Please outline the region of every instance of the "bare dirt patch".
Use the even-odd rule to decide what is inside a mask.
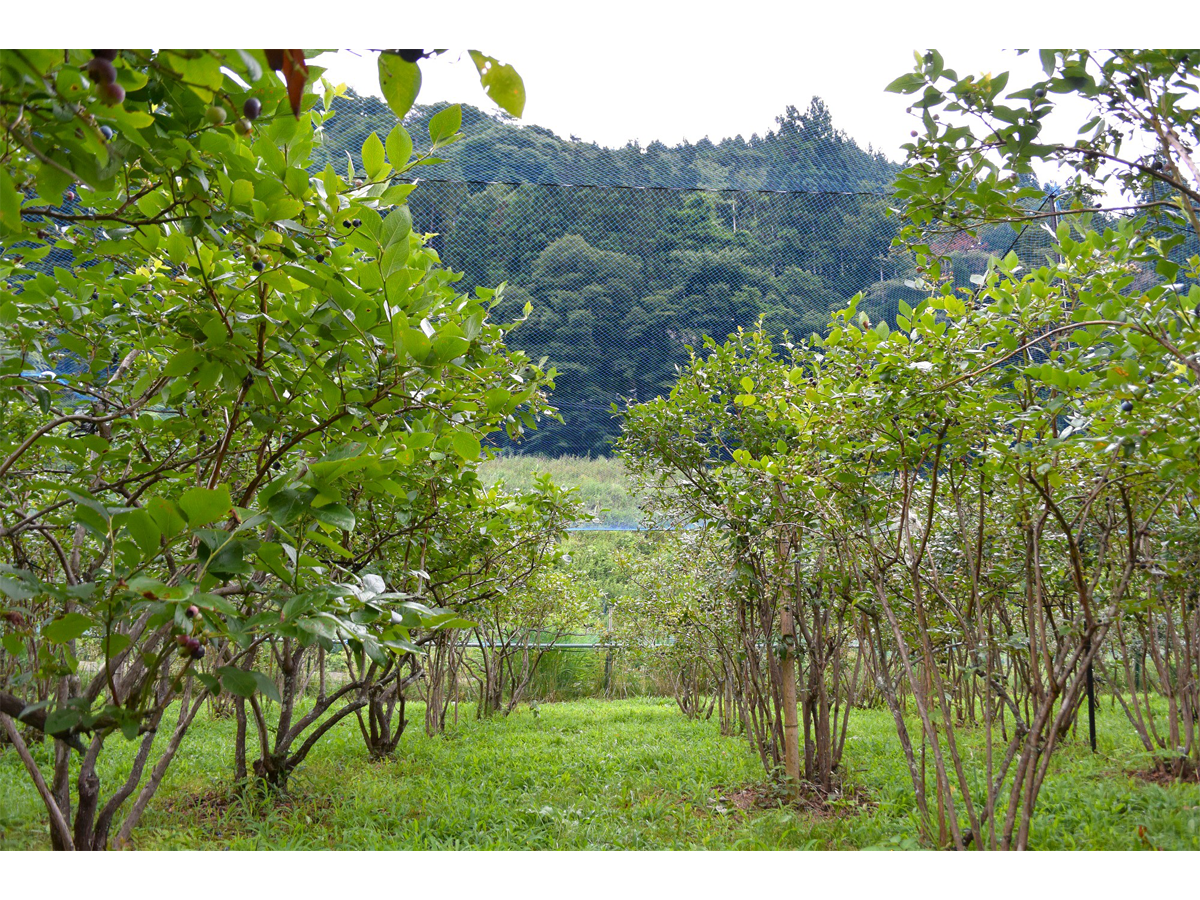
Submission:
[[[1192,759],[1185,757],[1180,757],[1173,760],[1164,760],[1156,769],[1151,769],[1128,771],[1128,775],[1138,780],[1163,786],[1169,786],[1179,783],[1187,783],[1200,784],[1200,767]]]
[[[292,810],[301,804],[299,798],[288,793],[280,792],[267,797],[250,794],[243,796],[235,788],[225,787],[200,792],[184,794],[171,799],[161,808],[168,813],[185,817],[199,823],[218,823],[232,814],[243,812],[256,805],[269,804],[274,810]]]
[[[747,816],[757,811],[786,808],[824,818],[837,818],[855,815],[875,805],[865,790],[859,787],[839,786],[827,792],[818,785],[801,784],[798,796],[791,798],[781,785],[770,783],[760,783],[731,788],[718,787],[720,798],[709,804],[714,812]]]

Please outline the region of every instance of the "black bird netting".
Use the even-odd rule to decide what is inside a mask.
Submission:
[[[804,336],[825,329],[830,313],[861,292],[859,307],[874,321],[894,321],[902,301],[914,305],[925,295],[910,285],[916,275],[914,259],[891,248],[899,223],[888,211],[890,183],[899,167],[833,128],[828,109],[816,98],[803,113],[790,106],[767,135],[667,147],[657,143],[612,149],[557,136],[543,127],[518,125],[463,107],[463,140],[445,149],[408,199],[414,225],[450,268],[464,273],[461,290],[507,284],[497,316],[519,317],[528,302],[533,312],[512,334],[510,343],[558,370],[553,400],[565,422],[545,422],[521,441],[520,450],[550,454],[606,455],[619,429],[610,408],[668,391],[677,367],[707,335],[719,340],[762,319],[771,332]],[[970,276],[984,271],[988,258],[1015,249],[1026,264],[1042,264],[1051,242],[1044,229],[1032,228],[1017,236],[1006,225],[978,235],[948,235],[937,249],[952,260],[956,284],[970,287]],[[378,100],[352,96],[338,99],[313,162],[357,169],[361,144],[372,130],[384,136],[395,121]],[[435,108],[416,108],[405,123],[418,145]]]
[[[507,285],[495,314],[502,319],[519,318],[528,303],[532,313],[512,332],[510,343],[558,370],[553,400],[565,422],[544,422],[520,442],[519,450],[554,455],[605,455],[620,428],[610,408],[666,392],[691,348],[763,321],[771,332],[803,336],[824,330],[832,312],[861,292],[859,307],[874,321],[894,322],[901,301],[914,305],[925,295],[912,286],[916,262],[891,248],[899,220],[889,213],[889,185],[899,167],[833,129],[828,110],[816,99],[803,114],[790,107],[768,135],[668,147],[658,144],[612,149],[558,137],[544,128],[518,125],[464,106],[461,140],[445,149],[408,198],[414,225],[449,267],[463,273],[460,290]],[[384,136],[395,126],[395,117],[379,101],[351,96],[337,99],[310,161],[310,170],[362,171],[361,147],[371,131]],[[1051,245],[1045,229],[1032,226],[1018,235],[1005,225],[975,235],[948,234],[936,249],[953,261],[955,283],[966,288],[992,257],[1016,249],[1025,265],[1041,265]],[[405,122],[418,147],[436,107],[417,107]],[[67,351],[44,362],[61,375],[77,361]],[[70,252],[56,248],[44,264],[71,266]]]
[[[743,192],[529,184],[422,182],[409,198],[415,229],[432,234],[429,242],[450,267],[464,273],[462,289],[507,284],[497,315],[518,317],[528,302],[533,312],[513,333],[511,343],[537,357],[545,356],[558,372],[554,399],[566,422],[546,424],[523,441],[524,449],[553,454],[604,454],[617,431],[609,407],[626,399],[646,399],[669,389],[677,365],[708,335],[719,339],[762,318],[771,331],[805,335],[824,329],[831,312],[860,290],[866,293],[859,306],[875,320],[894,320],[901,299],[916,304],[922,295],[904,283],[913,277],[911,261],[890,253],[897,220],[885,216],[885,197],[867,194]],[[951,251],[961,258],[963,280],[983,268],[990,248],[968,239]]]

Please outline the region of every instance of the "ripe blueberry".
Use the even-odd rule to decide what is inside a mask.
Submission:
[[[94,83],[101,84],[111,84],[115,82],[117,78],[117,74],[112,62],[100,57],[95,57],[88,62],[86,69],[88,76]]]
[[[264,263],[260,260],[253,260],[252,267],[255,271],[260,273],[264,271],[265,267]]]
[[[1123,412],[1128,413],[1133,410],[1133,404],[1131,400],[1126,400],[1122,402],[1120,407]]]
[[[250,97],[243,103],[243,113],[246,119],[253,121],[261,114],[261,101],[254,97]]]

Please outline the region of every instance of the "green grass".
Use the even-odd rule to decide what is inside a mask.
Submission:
[[[141,849],[667,849],[801,849],[917,846],[911,794],[888,714],[881,711],[855,711],[845,765],[847,783],[866,790],[871,806],[818,815],[771,808],[743,815],[720,802],[723,792],[762,780],[759,765],[743,738],[721,738],[713,722],[686,722],[670,701],[641,699],[611,702],[593,700],[541,706],[537,718],[524,706],[509,718],[478,722],[464,705],[456,728],[434,740],[422,733],[420,704],[410,707],[411,724],[395,760],[369,763],[353,721],[336,728],[295,775],[288,796],[275,801],[237,799],[230,791],[232,721],[199,720],[133,839]],[[1033,836],[1033,847],[1044,849],[1200,849],[1200,789],[1193,785],[1158,786],[1129,777],[1124,770],[1139,763],[1119,715],[1104,709],[1100,722],[1102,756],[1093,757],[1077,739],[1063,749],[1045,790]],[[44,814],[11,748],[0,750],[0,850],[47,847]],[[129,758],[131,747],[116,739],[117,757],[107,761],[104,776],[110,785]]]
[[[585,457],[569,456],[550,458],[538,455],[503,456],[484,462],[480,469],[481,478],[487,485],[502,479],[511,490],[526,490],[532,486],[535,475],[547,472],[559,486],[578,488],[586,511],[597,518],[593,525],[628,528],[637,526],[642,518],[636,498],[630,495],[630,481],[621,461],[615,457]]]

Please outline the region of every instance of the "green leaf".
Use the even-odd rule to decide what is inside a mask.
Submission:
[[[457,105],[452,105],[431,117],[429,124],[429,134],[434,147],[442,145],[449,141],[461,128],[461,107]]]
[[[453,333],[458,328],[448,325],[446,330],[438,333],[431,343],[431,361],[435,364],[443,364],[464,354],[470,349],[470,341],[460,334]]]
[[[369,637],[364,637],[362,642],[364,651],[371,660],[377,664],[384,665],[388,662],[388,655],[383,651],[375,640]]]
[[[260,672],[255,671],[250,674],[258,688],[266,697],[276,702],[281,702],[281,698],[276,685],[272,679]]]
[[[115,657],[128,647],[133,642],[129,635],[122,633],[115,633],[107,636],[107,640],[102,638],[101,645],[107,659],[111,659]]]
[[[217,669],[215,674],[219,677],[221,686],[225,690],[237,696],[247,699],[253,696],[258,683],[253,674],[232,666],[224,666]]]
[[[406,239],[411,232],[411,212],[404,206],[391,211],[383,221],[380,230],[380,242],[385,247],[390,247],[398,242]]]
[[[85,491],[80,490],[67,490],[65,492],[78,506],[93,512],[102,520],[106,522],[110,517],[108,509],[97,500]]]
[[[21,203],[21,195],[16,189],[7,169],[3,167],[0,171],[0,234],[7,243],[13,235],[21,230],[22,224],[20,215]]]
[[[254,198],[254,188],[249,180],[239,179],[233,182],[230,192],[230,202],[232,205],[243,206],[249,204]]]
[[[7,596],[11,599],[19,601],[31,599],[34,595],[32,591],[24,585],[17,581],[4,577],[0,577],[0,592]]]
[[[197,593],[188,598],[190,602],[202,610],[212,610],[227,615],[237,615],[237,610],[231,602],[220,595],[208,593]]]
[[[203,362],[204,358],[197,350],[187,349],[176,354],[162,370],[162,375],[166,377],[174,377],[189,374]]]
[[[214,489],[194,488],[184,493],[179,500],[179,505],[187,516],[190,526],[195,527],[211,523],[227,516],[233,507],[228,485],[221,485]]]
[[[65,643],[78,638],[94,624],[92,619],[79,613],[68,613],[46,625],[42,630],[42,637],[49,642],[58,644]]]
[[[140,732],[140,719],[137,714],[118,708],[119,711],[113,713],[117,721],[118,726],[123,736],[128,740],[133,740],[137,738]]]
[[[384,147],[377,134],[372,132],[367,138],[362,147],[361,158],[368,176],[372,181],[383,169],[385,164],[384,159]]]
[[[406,166],[411,156],[413,144],[411,137],[403,125],[398,124],[391,131],[386,140],[386,149],[388,161],[399,170]]]
[[[925,82],[921,75],[914,73],[909,73],[899,77],[889,84],[884,90],[891,93],[912,93],[924,86]]]
[[[8,653],[15,658],[23,658],[25,654],[25,646],[23,641],[17,634],[9,633],[3,636],[0,640],[0,644],[5,650]]]
[[[68,707],[56,709],[46,717],[43,730],[45,734],[51,735],[65,732],[80,723],[82,714],[76,709]]]
[[[315,636],[329,640],[334,640],[338,637],[336,631],[332,624],[324,618],[306,618],[301,620],[297,623],[300,628],[309,633]]]
[[[481,441],[474,434],[464,431],[454,432],[451,438],[451,445],[458,456],[467,461],[473,461],[479,458],[482,451]]]
[[[326,525],[347,531],[352,531],[355,526],[355,518],[353,512],[343,504],[333,503],[320,507],[311,507],[310,512],[314,519]]]
[[[183,262],[190,254],[192,247],[189,239],[180,232],[176,231],[172,231],[167,237],[166,244],[168,256],[172,262],[178,264]]]
[[[379,199],[380,206],[383,207],[404,203],[411,192],[415,189],[416,185],[408,183],[400,183],[392,185],[386,189]]]
[[[319,544],[344,559],[352,559],[354,554],[319,531],[315,529],[310,529],[305,532],[305,538]]]
[[[411,357],[418,363],[424,363],[428,356],[431,348],[431,341],[420,329],[408,328],[403,332],[403,339],[405,348]]]
[[[185,529],[187,524],[175,505],[164,498],[154,497],[149,502],[146,507],[151,517],[163,534],[169,538],[176,536]]]
[[[284,488],[273,494],[268,501],[268,509],[273,520],[279,525],[285,526],[307,511],[315,494],[311,492],[302,493],[291,488]]]
[[[383,52],[379,56],[378,67],[381,93],[392,112],[401,120],[410,111],[418,95],[421,85],[421,73],[417,64],[404,61],[399,55]]]
[[[513,117],[521,118],[526,100],[526,95],[522,79],[511,65],[501,64],[494,58],[483,54],[475,50],[470,50],[470,55],[479,73],[481,83],[490,98]]]
[[[140,509],[129,514],[126,518],[124,524],[126,529],[144,555],[156,554],[160,548],[161,531],[148,511]]]

